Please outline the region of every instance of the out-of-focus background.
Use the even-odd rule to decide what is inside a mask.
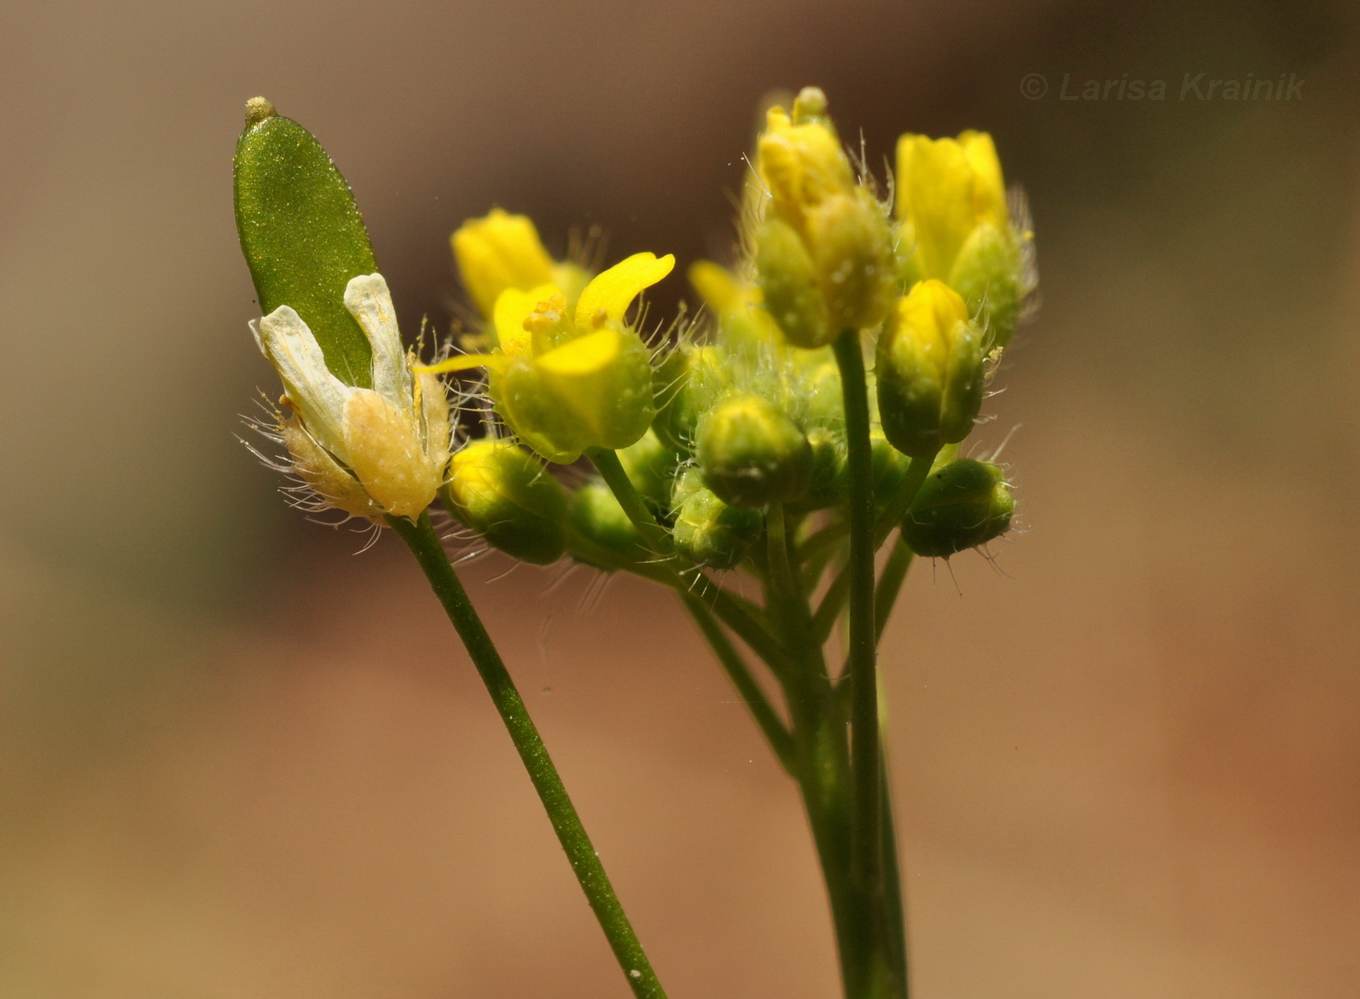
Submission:
[[[354,187],[407,330],[448,323],[457,294],[446,237],[459,222],[495,204],[534,215],[559,253],[572,227],[602,226],[613,258],[645,248],[691,260],[722,250],[759,99],[772,88],[821,84],[842,127],[878,161],[900,131],[991,130],[1010,178],[1025,183],[1036,219],[1044,308],[1013,349],[982,443],[1008,445],[1027,530],[1002,547],[998,572],[977,556],[915,571],[884,652],[919,998],[1352,997],[1360,993],[1360,328],[1360,10],[1354,4],[836,3],[417,3],[17,3],[0,9],[0,994],[18,999],[623,996],[627,993],[484,693],[414,568],[390,537],[358,557],[361,537],[305,523],[235,437],[257,387],[276,389],[245,328],[256,307],[233,229],[229,168],[245,99],[262,93],[319,135]],[[671,599],[621,580],[593,601],[583,572],[549,593],[550,575],[487,560],[470,582],[673,997],[830,997],[837,988],[828,919],[797,798]],[[1210,80],[1280,82],[1279,100],[1227,101]],[[1164,101],[1129,100],[1133,80],[1166,82]],[[655,299],[669,306],[684,292],[677,274]]]

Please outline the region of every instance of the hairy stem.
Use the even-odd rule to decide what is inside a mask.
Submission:
[[[530,716],[500,656],[451,565],[430,522],[427,512],[416,522],[390,516],[387,523],[407,543],[459,635],[498,710],[586,896],[635,996],[639,999],[665,999],[665,993],[631,925]]]

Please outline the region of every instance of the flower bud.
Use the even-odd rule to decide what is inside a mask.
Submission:
[[[763,507],[798,497],[806,488],[812,472],[813,460],[812,450],[804,433],[783,411],[761,398],[747,394],[734,394],[724,399],[700,419],[697,429],[697,454],[705,485],[727,503],[745,507]]]
[[[534,457],[510,441],[489,439],[472,442],[452,456],[450,480],[444,491],[444,500],[458,521],[480,534],[492,546],[521,561],[545,566],[564,555],[567,496],[559,483]]]
[[[982,545],[1004,533],[1009,528],[1015,505],[1013,496],[998,466],[971,459],[960,459],[933,470],[925,480],[902,524],[902,537],[913,552],[922,557],[947,558],[960,551]]]
[[[809,349],[826,345],[845,330],[875,327],[890,308],[895,279],[888,222],[873,195],[857,182],[827,116],[825,95],[811,87],[798,96],[792,119],[780,108],[770,109],[766,129],[758,141],[758,170],[772,199],[765,224],[757,243],[757,265],[760,286],[769,312],[793,345]]]
[[[795,355],[795,384],[790,387],[790,394],[798,398],[802,405],[802,414],[807,426],[820,426],[836,430],[844,429],[843,392],[839,369],[828,347],[816,352],[802,351]]]
[[[663,358],[653,374],[657,411],[652,425],[659,440],[678,455],[689,455],[694,448],[696,429],[701,416],[731,387],[733,375],[727,359],[719,349],[706,345],[688,345],[677,348]]]
[[[844,330],[876,327],[891,308],[896,286],[887,221],[877,202],[863,187],[857,187],[848,194],[831,196],[809,214],[806,239],[812,255],[832,338]],[[820,346],[830,339],[814,344]]]
[[[815,264],[800,236],[790,225],[773,217],[767,221],[759,236],[756,259],[761,291],[767,312],[790,343],[808,350],[829,344],[836,334],[828,321],[827,305],[820,288]]]
[[[673,535],[677,551],[692,561],[714,569],[731,569],[739,565],[749,549],[759,538],[763,530],[763,518],[757,510],[726,504],[700,482],[695,482],[685,489],[676,488],[684,497],[677,507]]]
[[[984,332],[987,346],[1005,348],[1015,329],[1020,313],[1022,294],[1022,264],[1019,245],[1009,229],[1001,230],[987,220],[978,224],[961,248],[950,273],[948,283],[964,300],[970,313]]]
[[[805,226],[808,212],[831,195],[849,193],[855,184],[850,164],[833,129],[826,124],[824,99],[820,115],[809,115],[796,122],[780,107],[771,108],[767,115],[767,125],[757,142],[757,170],[772,198],[771,213],[801,232]]]
[[[811,426],[806,434],[812,454],[812,469],[806,490],[796,499],[796,507],[801,512],[828,508],[842,503],[847,493],[848,486],[846,445],[842,431],[820,426]]]
[[[907,297],[900,299],[878,344],[876,374],[878,408],[884,434],[897,450],[914,457],[934,454],[944,444],[961,441],[970,432],[981,406],[984,379],[981,331],[969,323],[966,307],[961,297],[937,279],[918,283]]]
[[[465,288],[481,316],[489,319],[498,296],[508,287],[525,292],[554,280],[554,264],[544,248],[534,224],[527,216],[510,214],[494,207],[486,217],[466,221],[451,237],[452,250]]]
[[[637,442],[617,452],[620,462],[633,485],[654,514],[663,516],[669,513],[672,487],[678,459],[661,442],[650,428]]]
[[[572,528],[585,538],[600,547],[618,554],[635,554],[643,550],[641,536],[607,485],[600,480],[592,480],[571,493],[570,520]]]
[[[885,506],[900,490],[906,478],[910,461],[904,454],[891,445],[880,427],[874,426],[870,433],[873,493],[877,507]]]

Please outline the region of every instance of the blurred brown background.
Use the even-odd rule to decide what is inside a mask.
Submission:
[[[414,570],[390,538],[358,558],[359,537],[304,523],[234,437],[256,387],[275,384],[245,329],[256,310],[231,221],[230,160],[245,98],[261,93],[317,132],[354,186],[407,329],[451,316],[450,229],[494,203],[533,214],[559,252],[572,225],[604,227],[612,253],[676,251],[683,265],[722,246],[758,99],[771,88],[822,84],[847,136],[860,127],[875,161],[901,131],[990,130],[1036,214],[1044,306],[1013,352],[983,443],[1010,442],[1027,531],[1002,548],[999,574],[976,556],[915,572],[885,652],[919,998],[1352,997],[1360,993],[1360,517],[1358,21],[1355,4],[719,3],[67,4],[20,2],[0,8],[0,456],[0,995],[19,997],[622,997],[627,993],[473,670]],[[585,572],[548,593],[549,575],[488,560],[472,572],[473,588],[673,997],[829,997],[837,989],[827,916],[799,805],[720,675],[665,594],[619,580],[584,606]],[[1180,100],[1185,74],[1304,80],[1301,101]],[[1126,78],[1168,81],[1165,102],[1061,101],[1061,89]],[[1021,94],[1031,72],[1049,86],[1039,100]]]

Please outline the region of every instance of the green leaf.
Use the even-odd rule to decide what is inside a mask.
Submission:
[[[248,105],[248,123],[238,142],[234,163],[234,201],[239,240],[256,288],[262,315],[284,304],[292,307],[314,333],[331,371],[346,384],[371,388],[371,348],[361,328],[343,305],[344,290],[350,278],[378,271],[371,244],[350,188],[318,141],[296,121],[278,115],[260,98]]]

